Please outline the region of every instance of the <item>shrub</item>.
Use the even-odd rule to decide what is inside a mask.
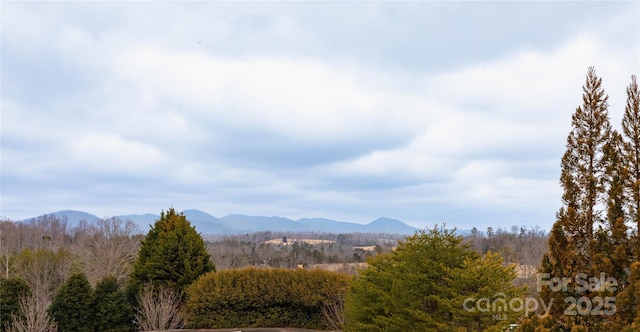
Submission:
[[[188,326],[192,328],[270,327],[287,327],[321,329],[326,328],[332,324],[326,319],[325,308],[333,304],[337,294],[344,294],[351,276],[322,270],[261,269],[247,268],[236,270],[228,270],[204,275],[186,289],[187,299],[186,305]]]

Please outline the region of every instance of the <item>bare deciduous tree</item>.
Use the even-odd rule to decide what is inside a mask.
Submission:
[[[84,267],[85,272],[90,282],[94,285],[103,278],[110,275],[115,277],[120,284],[125,280],[130,272],[132,262],[135,260],[140,240],[135,237],[138,232],[137,225],[131,221],[114,217],[107,219],[101,219],[97,221],[95,225],[91,225],[88,229],[88,234],[78,244],[76,254],[80,259]]]
[[[71,268],[72,263],[70,254],[66,250],[62,249],[57,252],[42,248],[32,251],[26,248],[16,256],[16,261],[15,265],[16,273],[29,284],[32,294],[38,299],[42,301],[51,301],[56,290],[63,284],[67,277]]]
[[[8,330],[14,332],[57,332],[57,327],[55,323],[52,319],[47,310],[51,302],[44,299],[38,294],[31,294],[31,295],[20,298],[20,310],[17,315],[13,315]]]
[[[19,242],[19,230],[15,223],[7,220],[0,221],[0,265],[2,268],[2,274],[5,278],[9,278],[12,271],[12,255],[20,251]]]
[[[184,320],[184,315],[182,307],[182,298],[179,292],[165,287],[156,288],[151,284],[147,284],[139,295],[137,313],[135,319],[140,331],[161,331],[182,328]]]

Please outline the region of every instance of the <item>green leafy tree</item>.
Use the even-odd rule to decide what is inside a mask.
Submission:
[[[502,304],[522,295],[525,289],[515,287],[512,282],[516,275],[512,266],[505,268],[500,257],[491,253],[482,258],[453,231],[435,227],[427,231],[420,231],[400,242],[394,251],[371,258],[368,265],[350,285],[345,305],[345,331],[476,331],[491,330],[502,331],[511,322],[515,321],[519,313]],[[486,311],[478,309],[477,304],[481,299],[500,304],[499,309]]]
[[[167,212],[162,211],[160,217],[151,228],[142,243],[131,275],[131,279],[134,289],[134,293],[139,293],[145,283],[152,283],[156,286],[164,286],[181,291],[203,274],[216,269],[206,249],[203,239],[182,213],[178,213],[171,207]]]
[[[93,292],[90,284],[85,274],[79,273],[71,276],[60,288],[57,292],[49,309],[50,313],[57,325],[60,332],[74,331],[92,332],[94,328],[95,314],[93,307]]]
[[[112,276],[107,276],[98,282],[95,289],[93,307],[95,311],[95,330],[102,332],[120,332],[135,331],[135,327],[133,323],[134,319],[134,309],[128,301],[124,290],[120,288],[116,277]]]
[[[6,331],[12,316],[19,315],[20,305],[20,298],[26,296],[30,293],[30,289],[27,283],[19,277],[7,278],[9,279],[0,278],[0,331]]]

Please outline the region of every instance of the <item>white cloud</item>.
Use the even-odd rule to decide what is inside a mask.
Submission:
[[[386,178],[405,179],[396,185],[417,184],[435,179],[449,183],[443,189],[443,197],[460,205],[500,207],[504,209],[524,208],[559,202],[552,194],[559,195],[556,173],[573,110],[580,103],[581,85],[590,60],[580,54],[591,54],[593,59],[603,61],[604,71],[611,74],[624,65],[608,66],[615,59],[624,64],[626,59],[602,49],[600,41],[579,35],[563,47],[546,54],[527,50],[499,60],[480,64],[451,73],[423,78],[426,87],[423,95],[415,94],[416,105],[431,105],[422,130],[410,143],[398,148],[375,150],[362,157],[333,164],[326,170],[330,176],[364,178]],[[538,173],[530,170],[533,162]],[[621,77],[613,75],[614,80]]]
[[[133,49],[118,56],[114,66],[126,86],[144,87],[144,94],[149,93],[151,99],[171,100],[201,117],[221,126],[240,127],[246,130],[266,131],[289,138],[304,141],[330,141],[339,142],[368,135],[374,132],[382,132],[388,135],[406,135],[405,131],[415,131],[416,110],[403,108],[401,96],[369,91],[354,73],[345,68],[337,67],[311,59],[259,58],[236,60],[219,59],[200,53],[177,52],[150,46]]]
[[[128,175],[132,172],[140,176],[141,175],[157,172],[159,168],[166,167],[169,161],[167,156],[157,148],[144,143],[132,141],[128,141],[116,135],[95,133],[75,138],[70,146],[69,155],[64,157],[69,158],[69,162],[76,163],[81,167],[89,167],[93,172],[116,173],[123,173]]]
[[[541,208],[550,202],[557,202],[553,194],[560,195],[556,180],[548,179],[536,179],[514,176],[516,164],[500,160],[488,160],[478,159],[470,162],[456,171],[448,191],[451,199],[456,198],[471,204],[504,209]]]

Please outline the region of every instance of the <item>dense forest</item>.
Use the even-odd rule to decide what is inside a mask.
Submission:
[[[526,226],[478,230],[464,236],[438,225],[407,236],[384,234],[335,234],[268,232],[228,236],[199,235],[185,216],[171,208],[162,212],[147,234],[141,234],[132,221],[110,218],[69,228],[65,220],[46,215],[26,222],[0,221],[0,331],[146,331],[182,328],[288,327],[353,331],[503,331],[507,329],[526,331],[634,331],[640,329],[640,90],[633,75],[627,90],[627,99],[620,132],[611,126],[608,110],[608,97],[594,68],[588,68],[581,106],[574,111],[561,166],[562,203],[550,233]]]

